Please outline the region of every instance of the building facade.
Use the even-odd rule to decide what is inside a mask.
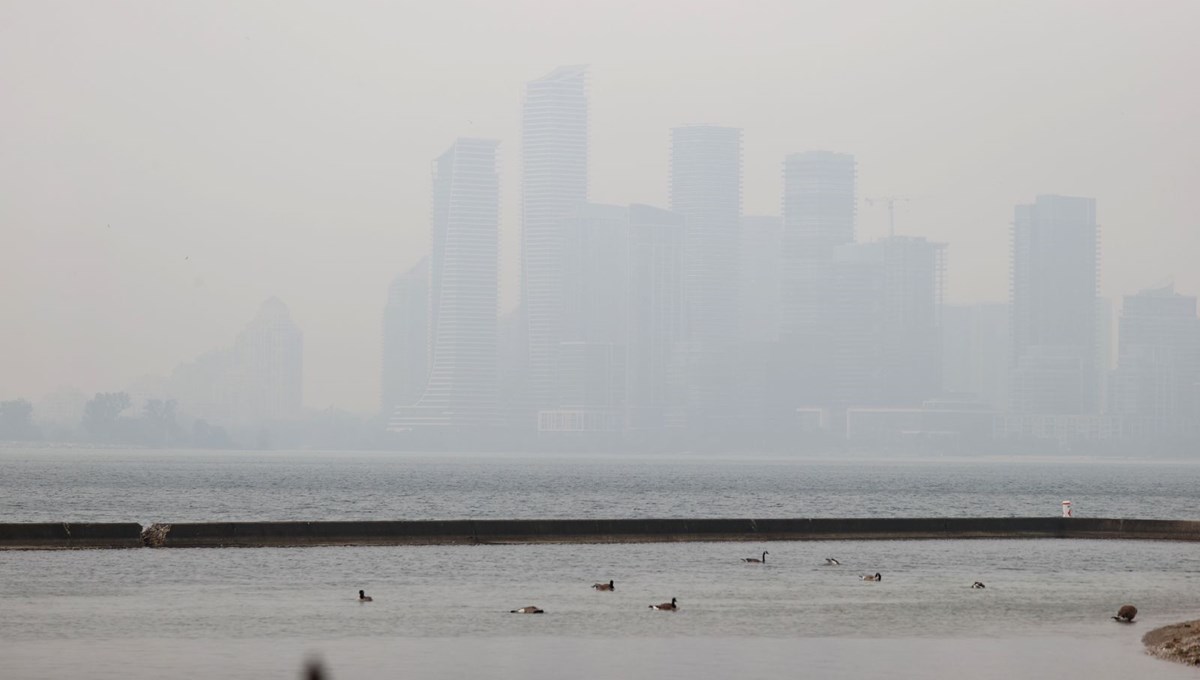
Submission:
[[[417,404],[396,409],[389,428],[395,430],[437,427],[476,428],[494,427],[498,424],[497,359],[497,336],[499,241],[499,183],[496,154],[497,140],[460,138],[433,163],[432,253],[430,260],[430,361],[427,381]]]
[[[1099,407],[1099,385],[1096,323],[1099,237],[1094,198],[1042,195],[1031,204],[1016,206],[1012,234],[1012,258],[1010,301],[1012,339],[1010,409],[1013,413],[1080,414],[1096,413]]]
[[[563,66],[525,86],[522,114],[522,235],[521,308],[526,329],[525,340],[528,346],[527,381],[525,395],[533,412],[553,406],[557,387],[557,354],[563,338],[564,284],[564,254],[566,231],[578,207],[588,199],[588,123],[587,68],[583,66]]]
[[[685,338],[679,358],[683,377],[684,419],[680,424],[693,431],[726,431],[736,420],[735,406],[738,375],[740,234],[742,206],[742,131],[738,128],[698,125],[671,129],[669,197],[671,210],[687,219],[684,242]]]
[[[387,303],[383,315],[382,371],[381,376],[381,413],[390,414],[399,406],[413,405],[422,393],[428,376],[429,356],[429,259],[426,257],[408,271],[396,277],[389,286]]]

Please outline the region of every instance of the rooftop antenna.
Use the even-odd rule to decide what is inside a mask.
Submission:
[[[895,237],[894,212],[896,202],[907,202],[912,199],[906,196],[883,196],[881,197],[868,197],[864,199],[867,206],[872,206],[878,203],[887,205],[889,220],[889,237]]]

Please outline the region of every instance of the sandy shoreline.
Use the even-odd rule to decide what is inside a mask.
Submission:
[[[1149,654],[1158,658],[1194,666],[1200,666],[1200,619],[1166,626],[1153,630],[1143,636],[1142,640]]]

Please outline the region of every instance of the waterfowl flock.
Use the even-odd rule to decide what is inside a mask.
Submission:
[[[1122,623],[1132,623],[1138,612],[1135,606],[1127,604],[1120,607],[1116,615],[1110,618]],[[672,596],[671,601],[648,605],[648,608],[657,611],[678,611],[678,598]],[[542,614],[546,611],[537,606],[531,605],[510,610],[510,613],[531,614]],[[611,592],[615,590],[615,580],[611,579],[607,582],[596,582],[590,587],[597,591]],[[882,575],[879,571],[875,573],[860,575],[859,580],[867,582],[882,582]],[[768,551],[764,551],[759,558],[741,558],[742,563],[755,564],[765,564]],[[365,590],[358,590],[359,602],[373,602],[373,598],[365,594]],[[840,566],[841,562],[835,558],[824,558],[824,566]],[[970,589],[985,589],[987,585],[977,580],[970,585]]]

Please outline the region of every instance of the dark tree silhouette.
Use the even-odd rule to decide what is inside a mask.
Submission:
[[[116,440],[118,433],[117,422],[120,414],[129,407],[131,403],[129,395],[124,392],[114,392],[112,393],[98,393],[85,406],[82,424],[87,433],[95,440],[109,442]]]

